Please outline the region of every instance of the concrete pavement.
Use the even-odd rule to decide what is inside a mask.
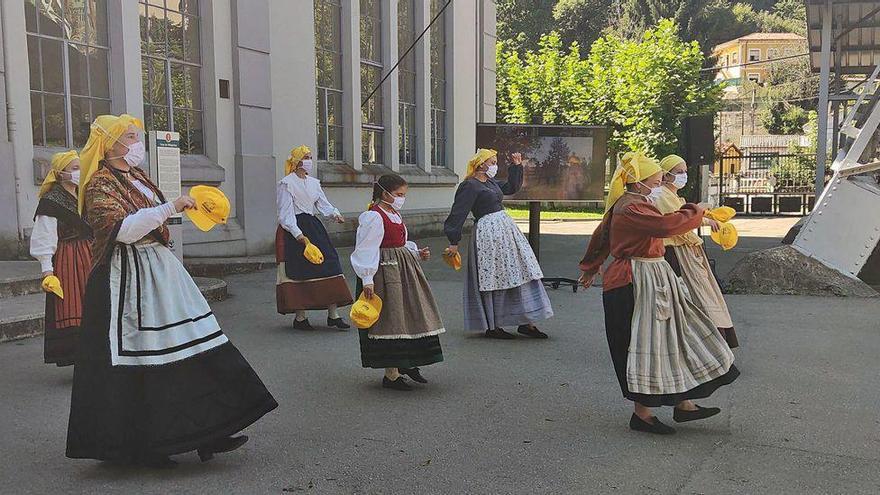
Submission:
[[[876,357],[880,352],[880,304],[875,301],[794,297],[731,296],[729,300],[742,346],[736,353],[741,379],[700,403],[723,407],[721,416],[678,427],[678,435],[660,438],[631,432],[626,427],[631,405],[622,399],[611,366],[604,334],[600,291],[551,291],[556,317],[543,325],[551,340],[490,341],[463,331],[460,316],[461,273],[455,273],[437,258],[425,265],[449,332],[442,337],[446,361],[422,370],[431,383],[407,395],[380,389],[381,372],[360,368],[356,333],[323,330],[308,334],[289,329],[290,318],[274,314],[273,270],[229,277],[229,300],[211,305],[229,336],[251,362],[281,404],[278,409],[247,430],[252,442],[236,452],[201,465],[194,455],[180,456],[181,466],[173,471],[150,471],[63,458],[71,370],[41,365],[41,339],[31,339],[0,345],[0,449],[5,455],[0,467],[1,493],[307,493],[671,493],[694,494],[877,493],[880,483],[880,395]],[[547,275],[576,275],[586,236],[549,234],[542,237],[542,264]],[[743,237],[739,249],[744,252],[779,239]],[[730,265],[737,251],[724,253],[718,267]],[[432,251],[439,256],[444,241],[431,239]],[[657,415],[671,424],[671,409],[662,408]],[[320,323],[324,315],[314,311],[311,322]]]

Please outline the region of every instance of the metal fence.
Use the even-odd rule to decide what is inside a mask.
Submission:
[[[815,154],[784,153],[768,150],[744,152],[719,156],[712,172],[712,186],[716,191],[720,204],[732,207],[740,214],[750,215],[806,215],[812,210],[815,199],[815,183],[816,165]]]

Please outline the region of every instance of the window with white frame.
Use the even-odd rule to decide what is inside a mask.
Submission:
[[[343,117],[342,108],[343,104],[342,67],[342,16],[340,0],[314,0],[317,97],[317,135],[318,139],[317,160],[343,161]]]
[[[752,82],[758,84],[761,82],[760,73],[748,73],[747,75],[747,79]]]
[[[139,0],[145,128],[149,130],[170,130],[180,133],[180,152],[190,154],[204,154],[202,114],[200,39],[200,23],[198,7],[198,0]]]
[[[33,145],[40,146],[75,148],[84,145],[88,137],[91,123],[97,115],[110,114],[109,45],[106,0],[24,0],[29,71]]]
[[[738,64],[739,62],[739,52],[737,51],[738,52],[733,52],[731,55],[731,60],[733,64]]]
[[[446,153],[447,130],[446,121],[446,26],[445,13],[431,26],[430,41],[431,91],[431,166],[445,167],[447,164]],[[431,0],[431,17],[435,17],[445,3],[445,0]]]
[[[399,159],[400,165],[415,165],[417,160],[417,150],[418,128],[416,120],[417,109],[416,98],[416,80],[415,51],[411,51],[401,62],[398,68],[399,92]],[[402,57],[415,40],[415,0],[399,0],[398,7],[398,57]]]
[[[759,49],[749,49],[748,52],[748,61],[751,62],[757,62],[761,60],[761,50]]]
[[[768,59],[772,59],[779,58],[780,56],[780,49],[778,48],[768,48],[767,53],[767,57]]]
[[[361,94],[364,99],[375,90],[362,107],[362,160],[364,164],[384,164],[384,152],[383,147],[384,129],[382,109],[383,105],[383,98],[382,89],[378,87],[382,77],[383,68],[382,57],[382,0],[360,0],[360,18]]]

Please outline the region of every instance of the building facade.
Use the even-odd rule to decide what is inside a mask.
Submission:
[[[183,185],[207,184],[220,186],[231,200],[233,212],[228,224],[203,234],[185,221],[185,256],[240,256],[270,253],[276,225],[275,190],[290,149],[304,143],[314,150],[317,172],[330,199],[349,219],[344,225],[327,227],[341,243],[353,240],[356,216],[367,205],[376,175],[392,172],[402,174],[411,184],[406,214],[414,233],[437,234],[475,144],[475,123],[495,121],[495,1],[451,2],[440,0],[9,0],[0,1],[0,168],[6,180],[0,181],[0,255],[10,259],[25,253],[39,186],[54,151],[83,146],[95,115],[126,112],[143,119],[148,130],[174,130],[181,134]],[[434,17],[436,21],[422,39],[406,52]],[[401,63],[379,88],[379,83],[405,53]]]
[[[793,33],[754,33],[718,45],[713,48],[713,56],[717,61],[718,72],[715,80],[727,82],[729,91],[736,91],[746,80],[762,85],[768,78],[770,64],[773,60],[805,53],[807,52],[806,38]]]

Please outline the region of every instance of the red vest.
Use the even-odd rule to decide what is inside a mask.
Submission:
[[[406,236],[407,234],[405,225],[402,222],[399,224],[392,222],[385,211],[377,205],[375,205],[370,209],[379,213],[382,219],[384,227],[384,236],[380,248],[396,248],[403,247],[406,242]]]

